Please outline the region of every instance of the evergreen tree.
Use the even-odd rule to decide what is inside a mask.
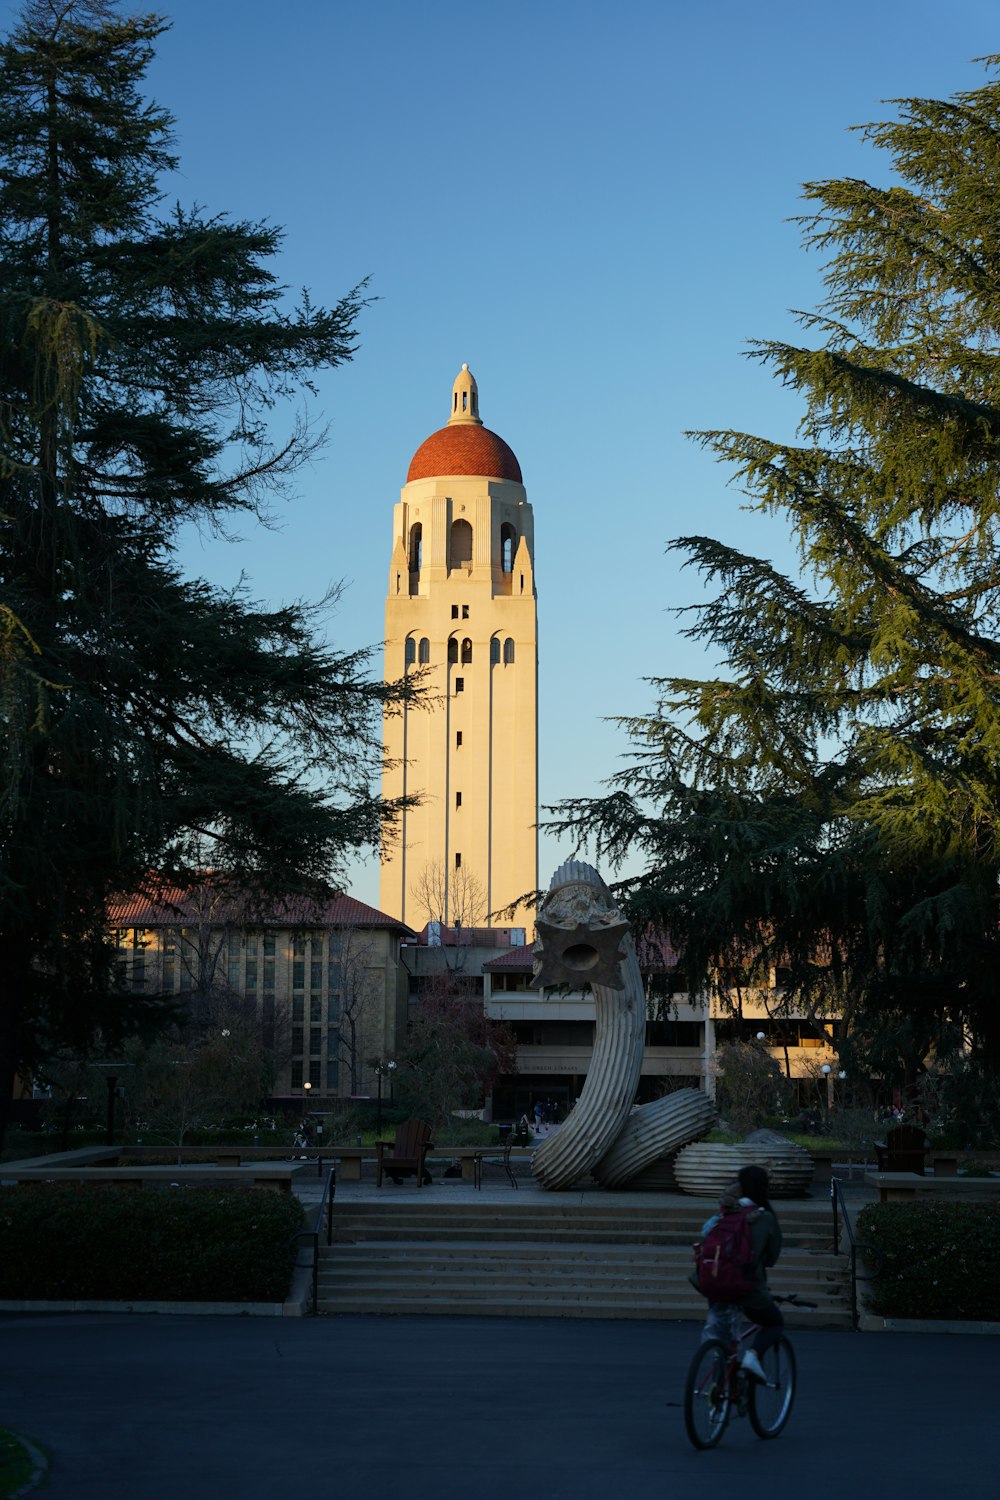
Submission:
[[[138,1021],[142,1006],[116,993],[103,919],[109,894],[139,888],[151,870],[186,886],[206,863],[242,890],[309,888],[336,879],[346,850],[375,845],[394,810],[376,796],[382,709],[403,691],[368,679],[369,652],[338,652],[321,636],[320,606],[263,607],[242,587],[229,591],[183,576],[174,556],[178,529],[191,520],[219,530],[241,512],[255,522],[317,445],[306,424],[273,445],[268,428],[290,397],[312,389],[311,374],[350,360],[364,291],[356,288],[328,311],[303,298],[292,308],[270,267],[281,243],[276,229],[181,208],[161,214],[159,178],[173,163],[170,116],[140,94],[144,74],[165,21],[154,15],[125,19],[102,0],[33,0],[0,48],[0,843],[0,1112],[5,1110],[14,1077],[57,1045],[86,1049],[99,1031],[109,1043]]]
[[[558,826],[595,839],[604,858],[642,851],[649,867],[628,889],[633,917],[669,929],[693,986],[736,966],[749,977],[780,967],[788,1003],[805,1004],[817,1018],[840,1011],[853,1039],[841,1052],[888,1078],[912,1077],[932,1049],[940,1058],[972,1046],[973,1061],[995,1064],[1000,1047],[998,892],[1000,864],[1000,85],[993,57],[986,85],[946,100],[893,100],[896,118],[862,128],[892,162],[889,187],[849,178],[805,185],[804,243],[825,254],[826,301],[803,319],[808,345],[762,342],[751,348],[805,402],[799,443],[783,443],[728,430],[693,435],[733,471],[753,509],[783,518],[798,549],[802,571],[787,577],[769,561],[699,535],[672,542],[720,592],[696,611],[686,634],[713,647],[726,666],[712,680],[656,679],[654,712],[626,724],[637,752],[605,797],[555,808]]]

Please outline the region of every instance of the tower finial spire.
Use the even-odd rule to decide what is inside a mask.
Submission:
[[[448,425],[457,424],[483,425],[479,415],[478,400],[478,387],[467,363],[463,364],[453,386],[451,408]]]

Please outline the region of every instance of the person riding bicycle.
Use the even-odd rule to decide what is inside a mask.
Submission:
[[[778,1220],[769,1200],[769,1182],[765,1169],[757,1165],[748,1165],[739,1170],[737,1180],[720,1201],[720,1212],[707,1222],[702,1232],[704,1238],[722,1215],[738,1208],[752,1208],[758,1210],[750,1220],[750,1234],[753,1259],[749,1278],[753,1286],[751,1294],[726,1303],[710,1301],[703,1338],[721,1337],[727,1342],[735,1342],[740,1315],[759,1326],[752,1342],[742,1357],[741,1368],[756,1380],[767,1380],[759,1357],[780,1338],[784,1323],[781,1313],[770,1296],[767,1285],[767,1270],[777,1262],[783,1241]],[[697,1287],[698,1281],[696,1272],[692,1280]]]
[[[769,1184],[767,1171],[754,1163],[740,1169],[737,1178],[741,1192],[740,1206],[755,1206],[762,1211],[751,1222],[751,1237],[753,1252],[753,1278],[756,1284],[754,1292],[738,1304],[746,1317],[759,1326],[758,1330],[741,1361],[741,1368],[757,1380],[767,1380],[759,1357],[779,1341],[784,1325],[782,1314],[770,1295],[767,1283],[767,1270],[777,1262],[782,1248],[782,1237],[777,1217],[769,1200]]]

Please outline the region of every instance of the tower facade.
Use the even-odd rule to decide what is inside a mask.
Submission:
[[[471,926],[489,925],[489,916],[537,886],[537,644],[533,517],[514,452],[480,419],[478,387],[466,364],[453,385],[448,423],[425,440],[414,454],[394,517],[385,632],[385,678],[390,681],[421,670],[429,704],[386,717],[383,738],[390,767],[383,776],[384,796],[417,795],[422,802],[403,816],[400,835],[382,863],[380,906],[414,928],[434,920]]]

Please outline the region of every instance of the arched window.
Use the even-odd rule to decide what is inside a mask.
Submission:
[[[512,573],[514,557],[517,543],[517,534],[515,528],[509,523],[504,523],[501,527],[500,535],[501,541],[501,552],[502,572],[507,573]]]
[[[420,665],[427,665],[430,661],[430,646],[429,639],[425,637],[420,639],[418,660]]]
[[[472,663],[472,644],[471,639],[466,638],[462,640],[461,649],[461,661],[462,665],[467,665]]]
[[[504,665],[514,664],[515,654],[515,644],[513,638],[507,638],[504,642],[503,655]]]
[[[458,664],[459,643],[457,637],[450,637],[448,641],[447,654],[447,659],[449,664]]]
[[[450,567],[471,565],[473,557],[473,534],[471,524],[462,518],[453,522],[451,532]]]
[[[490,643],[490,659],[491,665],[496,665],[500,663],[500,640],[496,637],[492,637]]]
[[[409,567],[411,572],[418,572],[422,566],[422,524],[418,522],[411,526],[410,533]]]
[[[407,667],[415,664],[416,658],[416,640],[411,636],[407,636],[405,643],[405,664]]]

